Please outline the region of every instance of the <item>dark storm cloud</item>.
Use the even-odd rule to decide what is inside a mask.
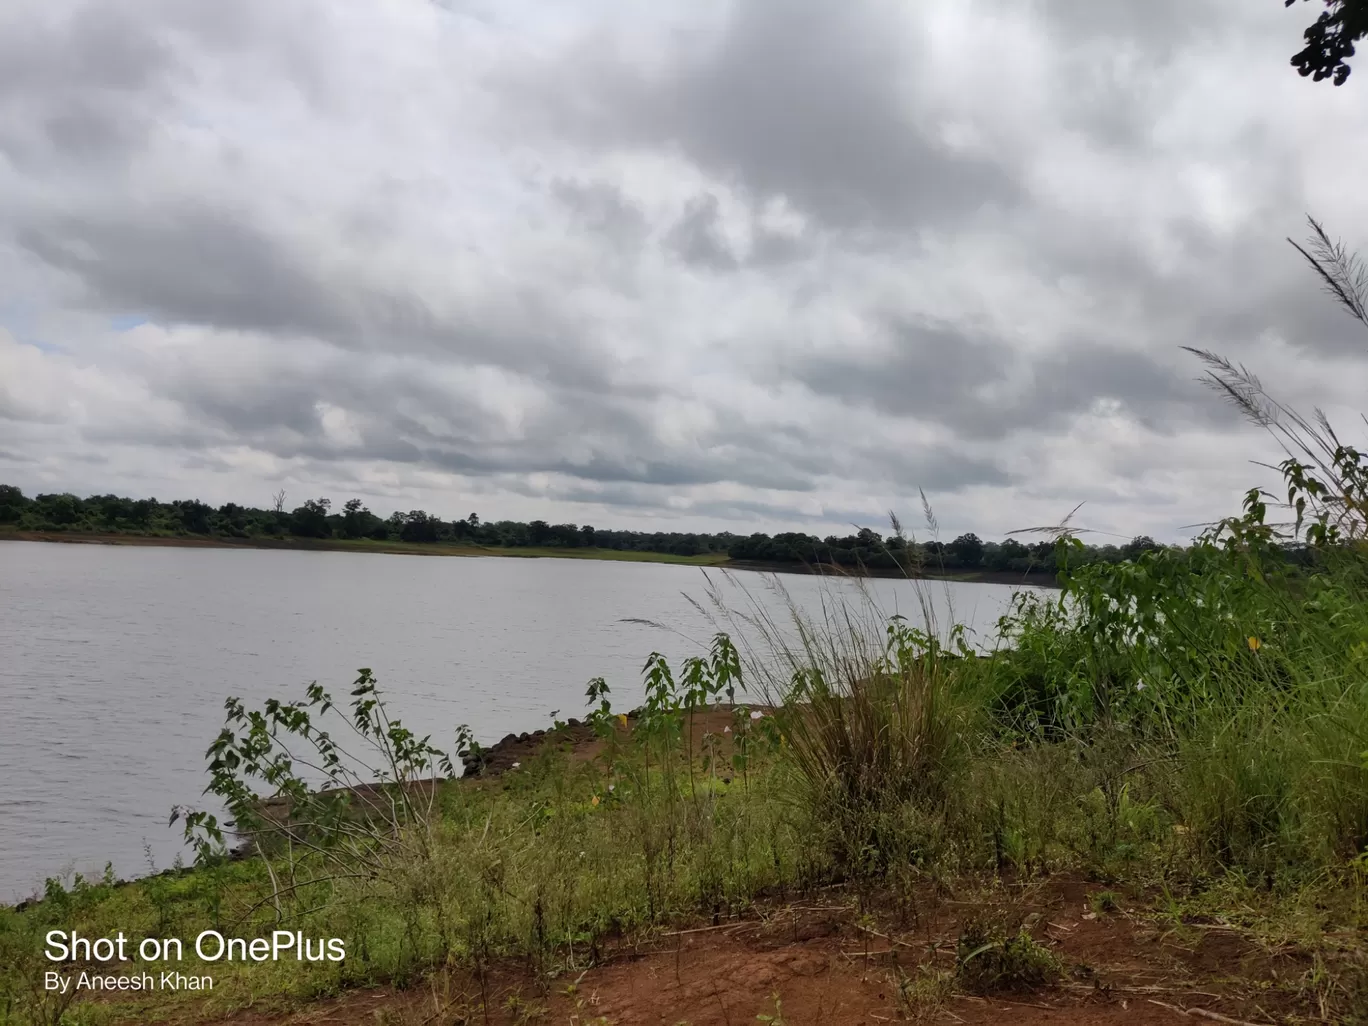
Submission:
[[[580,387],[606,388],[610,367],[574,319],[561,315],[553,283],[532,283],[505,297],[501,308],[438,314],[415,293],[323,272],[303,248],[255,226],[246,212],[183,205],[141,210],[136,215],[30,216],[20,227],[17,240],[30,254],[80,280],[91,307],[149,316],[158,321],[326,340],[350,349],[440,354],[459,362],[490,364]]]
[[[1014,356],[1006,342],[961,330],[953,326],[893,321],[886,325],[885,344],[879,351],[847,355],[829,353],[795,359],[786,369],[816,394],[834,397],[901,416],[916,416],[937,421],[958,418],[962,410],[968,423],[975,423],[978,411],[965,409],[975,388],[1004,380],[1012,371]]]
[[[1086,283],[1092,301],[1121,312],[1150,332],[1149,352],[1185,346],[1215,350],[1236,359],[1266,332],[1273,332],[1309,356],[1339,357],[1368,354],[1368,341],[1361,326],[1324,292],[1313,269],[1288,241],[1308,247],[1310,230],[1291,187],[1279,186],[1282,203],[1265,203],[1251,220],[1234,232],[1220,233],[1192,218],[1172,226],[1179,255],[1175,267],[1161,272],[1133,240],[1061,224],[1054,233],[1034,235],[1030,255],[1044,278],[1067,276]],[[1333,240],[1337,237],[1334,224],[1326,226]]]
[[[1189,279],[1182,282],[1179,303],[1190,312],[1201,336],[1225,344],[1207,348],[1225,349],[1235,359],[1240,349],[1266,331],[1273,331],[1308,358],[1368,355],[1368,337],[1362,325],[1325,292],[1313,268],[1287,241],[1287,236],[1306,248],[1310,243],[1310,229],[1300,216],[1288,216],[1282,223],[1247,231],[1207,259],[1208,272],[1205,280]],[[1326,226],[1334,239],[1335,225]]]
[[[800,261],[813,255],[816,243],[812,232],[784,232],[772,229],[754,209],[749,211],[747,230],[749,241],[738,248],[727,238],[722,221],[721,203],[715,193],[705,192],[689,198],[679,218],[666,231],[663,238],[663,247],[686,265],[697,270],[723,274],[742,268],[769,269]]]
[[[546,80],[516,80],[524,99],[531,98],[559,130],[577,134],[591,145],[678,148],[698,166],[734,184],[757,202],[781,196],[826,224],[848,229],[945,223],[987,205],[1013,202],[1020,189],[1007,172],[988,161],[950,153],[918,125],[899,89],[918,56],[890,26],[900,7],[880,0],[833,4],[825,0],[751,0],[735,5],[720,39],[700,52],[678,52],[664,75],[650,75],[631,68],[607,52],[571,54],[573,62],[598,61],[590,74],[567,77],[566,66],[545,69]]]
[[[324,76],[312,54],[312,40],[297,30],[320,25],[303,4],[287,9],[264,0],[237,0],[228,4],[187,4],[171,0],[51,0],[25,11],[21,3],[0,14],[0,152],[24,170],[72,170],[72,162],[125,162],[144,149],[178,99],[198,77],[207,57],[266,56],[253,72],[275,65],[289,89],[317,101],[325,96]]]
[[[746,261],[747,266],[765,268],[789,264],[813,255],[816,243],[808,235],[784,233],[772,230],[753,219],[751,245]]]
[[[348,313],[349,297],[321,283],[302,266],[302,260],[239,213],[191,207],[144,210],[135,215],[59,216],[47,221],[36,219],[19,231],[19,242],[35,256],[83,281],[93,301],[106,308],[147,313],[163,321],[208,325],[229,330],[255,330],[334,338],[351,332],[355,314]]]
[[[1173,57],[1184,48],[1205,40],[1221,28],[1238,29],[1238,22],[1231,19],[1228,0],[1215,0],[1198,6],[1184,0],[1151,0],[1141,5],[1126,0],[1039,0],[1031,5],[1031,12],[1040,18],[1060,43],[1066,46],[1089,48],[1095,63],[1102,64],[1119,48],[1137,48],[1153,59],[1164,60]],[[1017,4],[995,0],[989,5],[1003,11],[1020,10]]]
[[[643,213],[614,183],[601,181],[580,181],[568,178],[557,178],[551,185],[551,194],[576,216],[580,225],[590,232],[601,234],[619,246],[635,246],[640,244],[649,232],[649,226]]]
[[[714,194],[708,193],[693,198],[688,204],[684,214],[667,234],[667,244],[686,264],[716,271],[731,271],[737,267],[739,262],[722,234],[719,219],[719,201]]]
[[[998,430],[1008,432],[1015,426],[1040,426],[1040,421],[1062,427],[1072,416],[1090,408],[1097,400],[1114,400],[1137,424],[1161,437],[1171,437],[1183,430],[1204,424],[1234,425],[1240,421],[1237,415],[1200,386],[1196,378],[1201,369],[1195,362],[1184,370],[1168,366],[1146,354],[1080,340],[1042,358],[1031,368],[1033,388],[1023,401],[1002,412]]]
[[[285,458],[304,458],[322,465],[377,461],[443,470],[479,479],[511,474],[558,474],[599,487],[618,484],[670,489],[725,483],[799,493],[812,492],[816,480],[829,475],[856,475],[897,485],[953,492],[974,484],[1004,483],[1009,477],[994,463],[959,451],[954,447],[880,449],[860,437],[795,426],[778,427],[748,423],[738,412],[724,410],[692,447],[661,442],[654,431],[651,404],[633,397],[601,395],[550,385],[538,413],[525,416],[514,436],[486,409],[437,382],[420,360],[379,371],[338,354],[315,352],[296,367],[265,363],[221,368],[218,373],[165,361],[154,374],[159,394],[180,404],[190,416],[190,428],[149,425],[102,431],[97,441],[198,449],[240,443]],[[319,411],[328,407],[346,410],[356,437],[340,442],[330,436]]]
[[[1177,371],[1148,355],[1099,342],[1078,339],[1028,361],[1021,358],[1007,341],[945,326],[894,322],[888,325],[886,350],[852,357],[828,354],[803,359],[793,369],[796,377],[814,393],[951,428],[959,438],[978,441],[998,441],[1023,430],[1061,429],[1100,400],[1113,400],[1147,429],[1166,436],[1200,422],[1232,423],[1238,419],[1195,381],[1201,368],[1194,362],[1189,373]],[[984,474],[979,480],[999,484],[1005,479]]]
[[[813,487],[809,467],[794,467],[769,453],[731,444],[729,453],[679,451],[654,440],[649,405],[635,398],[604,396],[552,385],[544,411],[528,418],[512,438],[487,411],[435,384],[420,365],[378,373],[345,360],[314,357],[310,375],[267,367],[248,377],[172,369],[163,376],[161,392],[191,412],[195,430],[132,429],[119,433],[117,441],[179,446],[209,446],[233,440],[288,458],[300,456],[323,462],[382,461],[422,466],[470,476],[542,473],[562,474],[590,482],[623,482],[672,488],[731,481],[753,487],[806,491]],[[319,403],[347,410],[356,418],[357,441],[339,444],[330,439],[319,413]]]
[[[65,16],[59,11],[0,14],[0,151],[19,166],[30,167],[47,158],[86,160],[128,153],[144,140],[155,122],[147,95],[164,91],[167,79],[179,66],[172,50],[154,29],[114,3],[94,3]]]

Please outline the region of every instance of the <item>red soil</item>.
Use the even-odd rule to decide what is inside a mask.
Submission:
[[[1026,888],[1003,887],[964,899],[936,899],[928,892],[915,921],[862,928],[849,898],[834,893],[767,908],[750,918],[671,931],[622,943],[598,965],[565,967],[553,980],[517,963],[489,970],[483,984],[471,973],[441,975],[407,991],[371,990],[277,1014],[244,1013],[219,1021],[225,1026],[457,1024],[600,1026],[735,1026],[767,1021],[795,1026],[851,1026],[908,1021],[971,1024],[1009,1023],[1081,1026],[1088,1024],[1275,1023],[1295,1013],[1316,1018],[1297,988],[1308,964],[1299,959],[1262,950],[1227,928],[1190,926],[1167,932],[1125,908],[1099,916],[1088,910],[1088,896],[1102,887],[1068,878]],[[1067,970],[1063,979],[1030,990],[911,1003],[899,1000],[899,981],[926,977],[927,968],[954,969],[956,939],[964,923],[985,914],[1007,924],[1024,924]]]
[[[480,977],[467,970],[440,973],[403,992],[388,988],[354,992],[289,1011],[250,1010],[216,1021],[225,1026],[476,1026],[738,1026],[768,1021],[774,1026],[849,1026],[906,1021],[954,1024],[1089,1024],[1276,1023],[1296,1014],[1315,1021],[1319,1016],[1303,986],[1310,960],[1260,948],[1232,928],[1216,924],[1156,925],[1144,898],[1122,899],[1118,912],[1097,914],[1090,909],[1090,896],[1108,888],[1070,876],[1021,885],[1003,884],[947,897],[928,885],[901,914],[876,900],[862,919],[854,896],[836,889],[762,907],[745,919],[681,926],[652,936],[621,939],[591,967],[582,951],[552,977],[523,963],[499,964]],[[1066,975],[1034,990],[906,1001],[899,987],[955,969],[956,942],[967,924],[976,920],[996,922],[1010,934],[1022,926],[1057,958]],[[549,732],[505,739],[490,750],[485,779],[511,771],[549,742],[567,746],[574,760],[591,758],[602,746],[587,727],[578,724],[559,736]],[[731,709],[720,707],[698,712],[693,728],[696,752],[706,731],[718,735],[722,760],[729,754]]]

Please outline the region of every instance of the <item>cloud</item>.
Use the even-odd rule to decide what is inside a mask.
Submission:
[[[722,233],[719,221],[719,201],[714,194],[703,194],[691,201],[682,217],[668,232],[669,245],[685,264],[721,271],[735,270],[739,262]]]
[[[1086,527],[1175,538],[1234,509],[1269,444],[1195,381],[1202,368],[1178,347],[1213,348],[1251,366],[1293,403],[1354,415],[1368,381],[1363,330],[1329,302],[1284,237],[1302,238],[1308,210],[1352,244],[1368,245],[1368,196],[1356,184],[1368,156],[1368,111],[1352,92],[1311,87],[1288,68],[1302,20],[1228,0],[1204,6],[1051,0],[1039,4],[786,0],[655,6],[491,4],[185,4],[21,0],[0,15],[0,477],[32,490],[113,491],[256,502],[283,486],[293,494],[359,495],[380,509],[735,530],[846,530],[851,518],[917,511],[925,488],[947,530],[993,536],[1085,506]]]
[[[836,6],[816,0],[759,0],[730,7],[715,40],[671,53],[661,68],[644,68],[605,35],[538,70],[542,81],[524,76],[519,83],[537,105],[529,111],[594,147],[675,148],[697,168],[740,190],[756,204],[781,195],[824,224],[835,227],[898,228],[947,220],[989,204],[1011,202],[1019,185],[990,159],[957,153],[936,134],[908,91],[908,70],[921,58],[917,28],[891,3],[860,2]]]

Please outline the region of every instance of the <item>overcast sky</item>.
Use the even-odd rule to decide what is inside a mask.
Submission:
[[[1190,525],[1235,512],[1246,488],[1274,480],[1249,461],[1277,458],[1271,442],[1195,382],[1202,368],[1179,346],[1209,347],[1249,366],[1292,405],[1322,405],[1350,434],[1368,391],[1368,333],[1327,300],[1285,237],[1304,238],[1308,212],[1354,248],[1368,246],[1368,66],[1339,88],[1300,78],[1288,63],[1319,6],[1266,0],[918,0],[706,0],[645,4],[511,0],[11,0],[0,8],[0,479],[26,489],[246,502],[360,495],[382,516],[396,509],[647,529],[847,531],[852,522],[880,528],[890,508],[918,527],[922,487],[947,537],[970,529],[987,538],[1058,519],[1082,501],[1079,525],[1124,537],[1191,538]]]

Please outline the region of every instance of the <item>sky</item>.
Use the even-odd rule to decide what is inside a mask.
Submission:
[[[844,533],[900,515],[921,538],[923,491],[946,538],[969,530],[991,540],[1068,514],[1099,543],[1145,534],[1176,542],[1237,509],[1248,487],[1275,485],[1276,444],[1199,383],[1202,366],[1182,345],[1212,350],[1250,368],[1289,406],[1323,407],[1351,438],[1368,388],[1368,333],[1328,299],[1287,239],[1305,239],[1309,214],[1352,248],[1368,247],[1368,65],[1341,87],[1300,78],[1288,62],[1320,6],[1265,0],[920,0],[694,0],[645,4],[463,0],[11,0],[0,8],[0,480],[25,489],[248,503],[360,496],[380,516],[397,509],[630,529]]]

